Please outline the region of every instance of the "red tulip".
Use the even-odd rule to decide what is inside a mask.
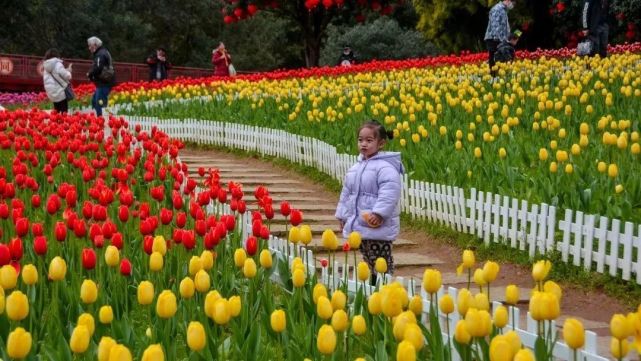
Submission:
[[[143,251],[149,255],[153,254],[152,253],[153,245],[153,241],[154,237],[150,235],[146,235],[143,239]]]
[[[199,167],[198,169],[198,173],[200,177],[204,177],[205,173],[205,171],[204,167]]]
[[[22,258],[23,254],[23,243],[21,238],[14,238],[9,242],[9,247],[11,255],[14,260],[18,261]]]
[[[151,234],[153,231],[153,223],[152,223],[147,219],[145,220],[140,222],[140,231],[143,236]]]
[[[163,225],[167,225],[172,221],[173,217],[173,211],[169,209],[165,208],[162,208],[160,212],[160,218],[161,222]]]
[[[246,248],[245,246],[248,255],[250,256],[254,256],[256,254],[258,246],[258,242],[256,238],[257,237],[249,236],[246,241]]]
[[[207,225],[207,228],[211,229],[215,227],[217,222],[215,215],[211,215],[209,216],[208,216],[206,221]]]
[[[203,191],[197,195],[198,204],[201,206],[205,206],[209,204],[211,200],[209,191]]]
[[[149,203],[145,202],[144,202],[139,205],[139,218],[142,220],[144,220],[148,218],[150,214],[150,207]]]
[[[220,239],[216,237],[216,232],[213,230],[211,230],[205,235],[204,240],[204,245],[206,249],[210,250],[214,248],[219,243]]]
[[[119,200],[121,204],[126,206],[130,206],[133,204],[134,200],[134,196],[132,191],[128,190],[127,190],[120,193]]]
[[[129,211],[128,207],[124,205],[120,205],[118,209],[118,216],[119,220],[123,223],[125,223],[128,221],[129,217]]]
[[[280,210],[281,214],[285,217],[289,216],[291,211],[291,208],[289,203],[285,201],[282,201],[280,205]]]
[[[74,226],[73,230],[76,237],[80,238],[85,237],[87,233],[85,221],[82,219],[78,219],[74,222]]]
[[[270,220],[274,218],[274,210],[271,204],[269,204],[264,207],[264,209],[266,218]]]
[[[223,188],[219,189],[217,197],[220,204],[221,203],[226,203],[227,199],[227,193]]]
[[[119,232],[117,232],[113,234],[111,238],[111,244],[119,249],[119,250],[123,248],[124,244],[123,237],[121,233]]]
[[[226,227],[223,222],[219,222],[216,226],[215,231],[216,236],[219,240],[226,237],[227,236],[227,232]]]
[[[183,240],[184,229],[177,228],[173,230],[172,234],[172,238],[175,244],[181,244]]]
[[[56,222],[54,229],[55,236],[57,241],[62,242],[66,239],[67,233],[67,229],[64,223],[59,221],[60,222]]]
[[[32,208],[39,208],[41,204],[41,199],[39,194],[33,194],[31,198],[31,202]]]
[[[77,197],[78,197],[77,193],[75,189],[71,189],[66,193],[65,198],[67,205],[67,207],[75,207],[77,202]]]
[[[241,200],[239,200],[238,203],[238,211],[240,214],[244,214],[246,211],[246,205],[245,201]]]
[[[342,249],[345,253],[346,252],[350,251],[350,247],[348,242],[345,242],[342,247]]]
[[[48,246],[46,237],[42,236],[36,236],[34,239],[34,250],[36,254],[41,255],[41,256],[46,254]]]
[[[290,222],[293,226],[297,226],[302,222],[303,218],[302,213],[301,211],[296,209],[292,209],[290,215]]]
[[[44,228],[42,223],[33,223],[32,226],[32,234],[35,236],[39,236],[43,235],[44,232]]]
[[[114,235],[117,231],[117,229],[115,224],[109,220],[108,220],[103,223],[102,228],[102,233],[105,237],[107,239],[111,239],[113,234]]]
[[[0,218],[5,219],[7,219],[9,216],[9,209],[8,205],[4,202],[3,202],[1,203],[0,204]]]
[[[264,225],[263,224],[260,230],[260,238],[265,239],[265,240],[269,239],[270,233],[268,227]]]
[[[85,201],[83,204],[82,210],[82,214],[84,218],[88,220],[91,219],[93,211],[93,204],[89,201]]]
[[[233,231],[235,228],[235,217],[232,215],[227,215],[223,218],[222,216],[221,219],[221,220],[224,224],[226,231],[229,232]]]
[[[84,248],[82,251],[82,264],[85,269],[90,270],[94,269],[96,265],[96,255],[95,251],[91,248]]]
[[[253,236],[258,237],[260,237],[260,233],[262,225],[262,221],[258,220],[254,220],[252,223],[252,232]]]
[[[195,246],[195,234],[193,230],[188,230],[190,231],[184,231],[182,237],[182,243],[187,250],[192,250]]]
[[[11,252],[8,246],[4,244],[0,244],[0,266],[3,266],[9,264],[11,260]]]
[[[130,276],[132,271],[132,267],[131,263],[127,258],[123,258],[121,261],[120,266],[120,273],[125,276]]]
[[[207,230],[207,226],[205,220],[197,220],[195,223],[195,229],[196,233],[200,236],[204,236],[206,234]]]
[[[172,202],[174,209],[179,210],[177,209],[182,209],[183,205],[183,201],[182,197],[179,193],[175,192],[174,192],[172,196]]]
[[[27,218],[22,217],[22,218],[17,219],[16,223],[15,224],[15,230],[18,237],[22,237],[26,235],[28,233],[29,229],[29,222]]]
[[[96,223],[94,223],[90,225],[89,230],[89,238],[92,240],[96,238],[96,236],[101,235],[103,235],[102,231],[102,227],[98,224]],[[75,226],[74,228],[74,233],[75,231]]]
[[[95,247],[100,249],[101,248],[104,246],[105,239],[103,235],[97,235],[92,241]]]
[[[186,215],[185,213],[181,211],[182,212],[178,212],[176,216],[176,223],[177,227],[181,228],[185,227],[187,219]]]
[[[320,262],[322,267],[325,268],[328,266],[328,260],[326,259],[321,259],[321,261]]]

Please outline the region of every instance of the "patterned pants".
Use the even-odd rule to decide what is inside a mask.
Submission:
[[[375,268],[374,268],[376,260],[380,257],[385,259],[387,263],[387,273],[393,274],[394,270],[394,263],[392,253],[392,241],[376,240],[371,240],[363,239],[361,245],[360,250],[363,256],[363,260],[367,262],[373,275],[375,274]]]

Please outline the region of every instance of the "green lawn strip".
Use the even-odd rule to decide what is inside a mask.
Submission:
[[[460,233],[446,226],[423,220],[412,219],[408,214],[401,214],[402,229],[420,231],[430,234],[438,241],[462,249],[471,248],[475,250],[477,261],[492,260],[503,263],[510,263],[529,268],[537,260],[544,257],[540,255],[530,260],[528,254],[502,243],[492,243],[486,247],[483,241],[472,235]],[[550,279],[574,286],[586,291],[602,291],[607,295],[615,298],[622,302],[626,307],[636,308],[641,298],[641,285],[635,284],[633,280],[625,281],[620,278],[591,271],[563,262],[559,252],[553,252],[547,255],[554,265],[550,274]],[[186,145],[195,149],[214,150],[231,154],[259,159],[291,170],[323,186],[327,191],[338,194],[342,188],[340,182],[321,172],[315,168],[291,162],[277,157],[262,155],[257,152],[241,150],[209,145],[202,145],[188,142]]]

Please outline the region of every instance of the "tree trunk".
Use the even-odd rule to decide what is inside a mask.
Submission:
[[[301,27],[303,36],[306,67],[317,67],[319,64],[321,44],[326,29],[330,21],[334,14],[332,10],[328,10],[321,6],[312,11],[307,10],[303,1],[299,1],[297,8],[297,20]]]
[[[304,40],[304,49],[305,55],[306,67],[310,68],[311,67],[316,67],[319,65],[320,51],[320,40],[315,38],[314,36],[306,36]]]

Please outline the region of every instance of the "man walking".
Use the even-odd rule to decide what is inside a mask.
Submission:
[[[514,8],[514,0],[503,0],[492,7],[489,13],[489,19],[487,28],[484,39],[487,46],[489,58],[489,65],[492,76],[496,75],[493,69],[495,62],[494,56],[498,46],[502,42],[507,42],[511,32],[507,12]]]
[[[102,41],[96,37],[92,37],[87,40],[88,47],[93,56],[93,62],[92,67],[86,76],[96,85],[96,90],[92,98],[92,106],[95,110],[97,116],[102,116],[102,108],[108,106],[108,96],[115,82],[115,74],[112,59],[110,53],[103,45]]]
[[[585,0],[582,11],[582,19],[583,35],[588,37],[592,45],[590,53],[590,57],[599,54],[601,58],[605,58],[607,54],[608,36],[609,30],[607,22],[608,10],[608,0]]]

